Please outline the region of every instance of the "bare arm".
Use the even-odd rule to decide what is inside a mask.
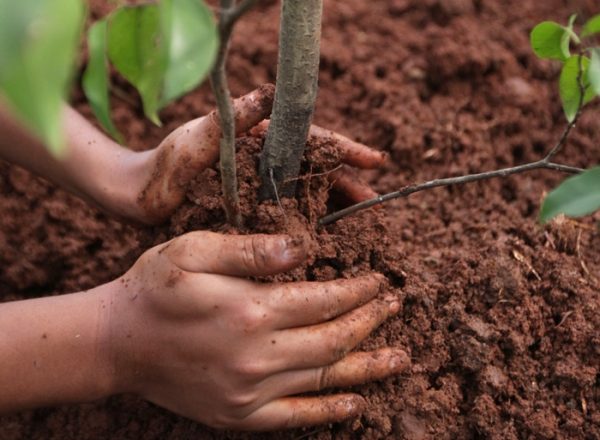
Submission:
[[[50,154],[41,141],[31,134],[23,125],[10,115],[6,107],[0,103],[0,158],[19,165],[57,184],[99,207],[119,216],[132,218],[137,216],[136,207],[131,195],[136,191],[141,191],[140,187],[146,171],[145,164],[148,154],[136,153],[119,145],[94,127],[82,116],[70,107],[65,106],[63,110],[64,137],[67,143],[64,157],[59,159]]]
[[[105,308],[102,297],[106,294],[106,286],[87,293],[81,293],[0,304],[0,390],[0,413],[56,404],[91,401],[108,395],[113,386],[110,365],[105,355],[107,344],[98,331]]]

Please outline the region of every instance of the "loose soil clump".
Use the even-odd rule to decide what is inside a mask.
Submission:
[[[390,291],[402,301],[400,314],[380,327],[360,348],[402,347],[411,355],[412,368],[401,376],[354,388],[370,402],[364,416],[338,425],[266,434],[216,432],[130,396],[114,397],[98,403],[32,411],[0,418],[0,439],[183,439],[200,438],[423,439],[486,438],[600,439],[600,234],[595,223],[600,217],[578,221],[560,219],[545,227],[536,222],[542,195],[563,177],[547,171],[421,193],[319,229],[317,219],[340,202],[329,197],[326,173],[337,165],[340,156],[332,146],[311,141],[298,184],[298,199],[257,205],[256,161],[263,139],[249,133],[238,140],[239,174],[245,230],[233,231],[225,225],[219,197],[220,185],[217,168],[205,170],[191,185],[184,203],[166,226],[142,230],[113,221],[69,195],[15,167],[0,164],[0,299],[6,301],[90,288],[122,274],[147,247],[190,230],[209,229],[223,232],[289,232],[312,244],[307,264],[274,280],[327,280],[378,271],[387,275]],[[555,143],[565,125],[556,88],[557,66],[535,59],[528,46],[528,32],[537,22],[548,19],[564,22],[573,11],[585,18],[600,11],[593,0],[562,1],[394,0],[369,2],[350,0],[325,3],[319,96],[315,122],[391,154],[391,161],[381,170],[362,173],[382,193],[410,183],[508,166],[538,159]],[[236,27],[229,69],[232,89],[237,96],[275,78],[278,2],[264,2]],[[116,100],[116,123],[135,149],[152,148],[171,130],[191,118],[207,113],[214,104],[206,85],[163,111],[164,128],[154,127],[142,117],[141,109]],[[560,159],[583,168],[600,161],[599,104],[588,107]],[[108,11],[106,2],[90,1],[94,18]],[[91,115],[79,92],[73,97],[80,112]]]

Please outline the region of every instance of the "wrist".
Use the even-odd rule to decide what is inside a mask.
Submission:
[[[116,217],[143,222],[145,216],[138,199],[151,175],[152,171],[152,151],[136,152],[117,145],[110,148],[109,156],[101,163],[96,163],[94,172],[95,180],[90,194],[97,205]]]
[[[147,333],[140,329],[139,321],[135,318],[135,308],[140,306],[141,297],[138,300],[138,285],[131,277],[126,274],[119,278],[98,288],[103,306],[101,319],[98,326],[99,330],[99,348],[104,369],[106,395],[114,395],[128,393],[139,394],[144,368],[148,361],[147,353],[143,353],[148,344],[144,337]]]
[[[148,180],[153,170],[150,161],[151,152],[136,152],[122,146],[95,128],[77,112],[67,106],[65,110],[65,130],[68,141],[65,157],[55,164],[51,171],[42,174],[88,201],[115,216],[143,221],[143,215],[136,202],[139,192],[143,190],[144,182]]]

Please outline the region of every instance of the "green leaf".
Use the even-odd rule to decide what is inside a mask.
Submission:
[[[595,97],[595,93],[590,85],[587,72],[590,62],[589,58],[583,56],[579,62],[580,55],[576,55],[571,57],[564,63],[559,80],[559,90],[564,112],[568,121],[572,123],[578,111],[581,99],[581,89],[578,78],[580,78],[585,91],[583,102],[580,104],[584,105],[590,101]],[[579,73],[581,63],[581,74]]]
[[[570,55],[569,46],[570,36],[568,30],[556,22],[548,21],[537,24],[531,32],[530,37],[530,42],[533,50],[538,57],[542,58],[555,59],[560,61],[564,61],[568,59]]]
[[[568,216],[577,217],[583,216],[591,213],[600,208],[600,167],[596,167],[586,171],[579,175],[567,179],[558,187],[549,193],[543,202],[540,214],[540,221],[546,222],[561,213]]]
[[[27,31],[34,19],[39,15],[38,2],[31,1],[15,2],[8,0],[0,0],[0,10],[4,11],[0,16],[0,75],[12,66],[13,62],[17,62],[27,41]]]
[[[96,116],[101,124],[118,142],[122,143],[122,137],[114,125],[110,115],[109,88],[109,75],[106,55],[107,39],[107,20],[101,20],[94,24],[90,29],[88,33],[88,39],[89,59],[88,64],[83,76],[83,89],[88,100]]]
[[[592,89],[596,95],[600,95],[600,48],[594,48],[590,51],[592,51],[591,59],[588,71],[588,80],[590,84]]]
[[[115,67],[129,82],[133,84],[141,95],[146,116],[159,126],[158,111],[160,107],[160,96],[162,88],[162,83],[166,69],[166,62],[167,56],[164,42],[161,33],[161,22],[159,5],[147,4],[140,6],[124,7],[116,11],[109,17],[108,32],[108,57]]]
[[[64,143],[61,120],[63,103],[71,81],[83,20],[84,8],[82,0],[21,0],[17,2],[9,0],[0,0],[0,90],[13,112],[45,142],[55,155],[64,151]]]
[[[584,25],[582,31],[582,36],[585,37],[590,36],[597,33],[600,33],[600,14],[598,14],[587,21]]]
[[[212,12],[202,1],[194,0],[162,0],[161,5],[162,28],[167,49],[167,66],[164,79],[161,107],[196,87],[205,77],[211,69],[218,50],[218,35]]]

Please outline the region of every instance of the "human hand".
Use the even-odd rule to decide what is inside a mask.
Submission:
[[[272,430],[335,422],[361,413],[367,404],[360,395],[347,393],[315,397],[289,397],[302,393],[332,387],[344,387],[382,378],[405,370],[410,362],[404,351],[394,348],[386,348],[371,352],[348,353],[387,318],[398,311],[400,305],[393,299],[376,299],[384,280],[380,275],[338,281],[259,284],[241,277],[271,275],[291,269],[301,263],[306,256],[303,244],[286,236],[251,235],[247,236],[220,235],[208,232],[193,232],[148,250],[123,277],[112,283],[109,318],[104,324],[117,377],[115,392],[132,392],[174,412],[214,427],[244,430]]]
[[[188,183],[201,171],[215,163],[218,158],[221,133],[217,112],[213,111],[209,115],[190,121],[169,134],[156,149],[143,153],[143,172],[131,173],[140,176],[140,183],[132,186],[135,192],[131,197],[136,208],[130,215],[136,220],[150,224],[160,223],[167,219],[180,204],[184,198]],[[366,185],[358,180],[349,167],[368,169],[380,167],[386,159],[386,154],[372,149],[333,132],[313,125],[309,134],[318,138],[327,139],[338,145],[342,152],[342,162],[347,165],[330,175],[334,187],[347,195],[352,201],[357,202],[376,196],[375,192]],[[273,85],[265,85],[252,92],[234,101],[237,134],[243,133],[256,126],[256,130],[266,130],[269,121],[262,121],[270,115],[273,102],[274,89]]]

